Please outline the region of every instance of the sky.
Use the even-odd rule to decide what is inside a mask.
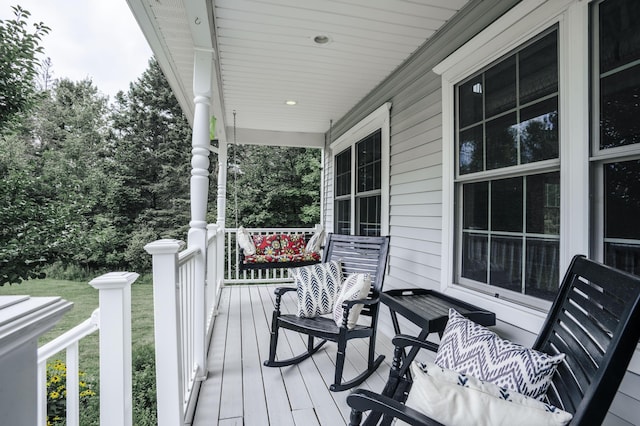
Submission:
[[[136,80],[146,69],[152,53],[125,0],[0,0],[0,19],[6,20],[14,18],[11,6],[18,5],[32,13],[28,21],[30,29],[32,23],[42,22],[50,28],[50,32],[43,37],[41,44],[44,49],[44,57],[51,58],[53,78],[68,78],[75,82],[89,77],[99,91],[113,99],[119,90],[127,91],[130,83]]]

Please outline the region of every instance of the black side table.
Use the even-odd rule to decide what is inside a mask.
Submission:
[[[426,341],[429,334],[436,332],[442,337],[448,318],[449,309],[453,308],[468,319],[484,326],[490,326],[495,325],[495,314],[491,312],[433,290],[417,288],[413,289],[396,289],[386,291],[380,294],[381,302],[389,307],[395,333],[401,334],[398,315],[404,317],[421,328],[418,339],[426,342],[427,348],[435,352],[439,348],[438,344]],[[418,352],[419,348],[413,347],[408,354],[403,354],[402,368],[396,372],[393,368],[382,394],[404,403],[411,381],[409,367]],[[383,424],[389,423],[386,418]]]

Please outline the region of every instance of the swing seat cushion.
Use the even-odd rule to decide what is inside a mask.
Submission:
[[[248,255],[245,251],[244,264],[305,262],[320,261],[321,257],[320,253],[315,251],[311,252],[306,251],[306,243],[304,235],[298,234],[274,234],[270,235],[253,235],[252,238],[255,249],[255,254]]]
[[[251,255],[243,257],[246,264],[267,263],[276,263],[283,262],[281,263],[296,262],[320,261],[321,257],[320,253],[316,252],[306,252],[302,253],[292,254],[270,255]]]

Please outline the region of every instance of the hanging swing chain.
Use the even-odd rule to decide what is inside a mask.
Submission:
[[[233,165],[234,187],[234,204],[235,224],[235,228],[238,229],[238,208],[237,179],[237,175],[239,170],[239,166],[237,162],[237,149],[236,126],[236,112],[237,111],[233,110],[233,132],[234,144]]]
[[[323,175],[324,183],[324,205],[326,206],[328,199],[328,192],[329,180],[327,172],[328,167],[325,153],[323,152],[325,156]],[[333,121],[334,120],[330,119],[329,134],[329,141],[328,145],[330,146],[332,142],[332,131]],[[325,213],[321,212],[320,223],[324,226],[326,223],[323,217]]]

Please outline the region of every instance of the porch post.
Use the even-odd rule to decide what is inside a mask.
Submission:
[[[226,235],[226,196],[228,161],[227,162],[228,152],[228,142],[220,140],[218,148],[218,159],[219,163],[218,172],[217,203],[217,223],[218,227],[221,231],[221,237],[217,239],[217,270],[216,275],[217,285],[221,287],[224,283]]]
[[[191,199],[191,214],[190,229],[188,235],[188,247],[200,249],[195,261],[195,297],[196,303],[193,314],[195,339],[193,350],[198,367],[197,378],[203,381],[206,376],[206,309],[205,282],[206,276],[207,226],[206,216],[208,200],[209,175],[210,117],[211,87],[213,58],[212,51],[196,50],[194,54],[194,77],[193,82],[195,110],[194,115],[192,141]]]
[[[138,277],[138,273],[122,272],[112,272],[93,279],[89,284],[99,291],[99,320],[100,328],[99,337],[100,359],[100,425],[116,425],[131,426],[133,421],[132,406],[132,366],[131,343],[131,285]]]
[[[184,418],[183,402],[184,398],[180,341],[179,333],[180,327],[177,303],[178,269],[178,253],[181,247],[181,241],[165,239],[156,241],[148,244],[144,247],[147,252],[152,255],[153,273],[154,325],[154,331],[156,352],[157,413],[159,426],[167,426],[182,425]]]

